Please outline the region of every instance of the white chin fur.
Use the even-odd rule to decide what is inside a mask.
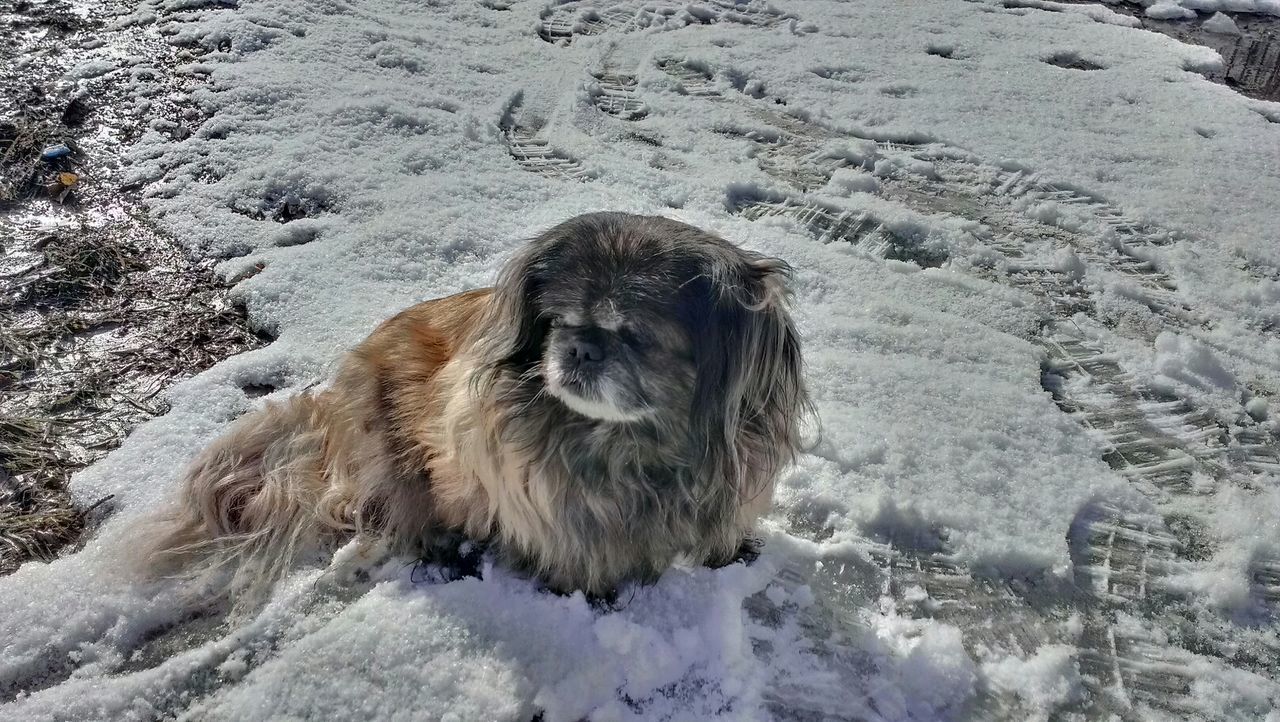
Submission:
[[[633,422],[641,419],[645,416],[644,412],[623,410],[611,403],[586,399],[571,392],[560,383],[557,372],[553,370],[548,376],[547,386],[552,396],[558,399],[570,409],[584,416],[594,419],[611,422]],[[604,394],[605,398],[609,397],[607,386]]]

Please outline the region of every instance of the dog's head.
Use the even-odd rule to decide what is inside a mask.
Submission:
[[[743,250],[714,235],[672,219],[616,213],[593,213],[572,218],[539,236],[509,262],[499,277],[493,314],[484,333],[493,342],[486,360],[494,371],[555,398],[568,413],[602,424],[649,424],[688,432],[695,457],[714,467],[765,464],[767,477],[795,451],[797,420],[808,404],[802,380],[799,341],[787,309],[789,267],[782,261]],[[742,474],[738,468],[719,468],[717,474]]]

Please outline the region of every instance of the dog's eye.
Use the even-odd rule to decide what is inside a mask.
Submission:
[[[563,328],[567,326],[563,318],[558,316],[553,316],[550,320],[550,326],[553,328]]]
[[[638,333],[632,328],[624,326],[617,331],[618,338],[626,344],[634,348],[641,349],[648,345],[648,340],[642,334]]]

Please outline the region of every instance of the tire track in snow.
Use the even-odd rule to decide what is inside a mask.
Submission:
[[[881,670],[881,662],[860,643],[873,632],[852,614],[841,615],[840,610],[855,610],[871,603],[868,587],[873,583],[877,570],[859,567],[854,559],[847,562],[828,560],[820,568],[811,560],[785,559],[768,588],[747,598],[743,606],[754,655],[767,664],[778,647],[804,650],[800,653],[811,665],[798,664],[782,668],[768,680],[762,695],[766,707],[778,719],[851,721],[865,718],[857,710],[877,708],[873,696],[853,682],[874,678]],[[830,583],[829,576],[849,582],[838,586]],[[833,595],[843,595],[841,602],[832,603]],[[810,665],[822,672],[813,675]]]
[[[860,169],[875,175],[882,196],[918,211],[947,214],[975,220],[992,229],[992,237],[976,239],[1006,257],[1013,272],[1061,273],[1050,265],[1041,267],[1021,263],[1025,236],[1051,237],[1076,254],[1090,270],[1105,271],[1114,291],[1142,304],[1175,328],[1211,325],[1176,294],[1176,282],[1151,259],[1150,249],[1169,244],[1173,235],[1138,222],[1113,204],[1087,194],[1041,180],[1036,173],[1009,171],[976,163],[963,153],[939,144],[864,138],[823,128],[767,108],[755,108],[756,117],[780,129],[780,135],[770,142],[751,137],[760,147],[755,154],[758,167],[768,175],[804,193],[822,189],[840,168]],[[876,156],[859,162],[832,152],[830,145],[854,141],[875,142]],[[1080,215],[1104,230],[1102,239],[1072,225]],[[805,204],[803,198],[792,198],[791,204]]]
[[[821,189],[840,168],[857,168],[874,173],[882,186],[880,194],[914,209],[975,219],[995,231],[994,237],[981,240],[1009,258],[1021,258],[1024,242],[1016,236],[1035,234],[1055,238],[1071,248],[1088,266],[1111,273],[1123,284],[1132,285],[1127,294],[1178,327],[1211,323],[1176,295],[1177,283],[1158,267],[1150,250],[1173,242],[1177,235],[1134,219],[1116,205],[1094,195],[1043,179],[1039,174],[1024,170],[1009,170],[980,163],[968,153],[935,142],[916,139],[871,138],[825,128],[759,104],[749,110],[753,117],[778,129],[778,135],[764,138],[756,134],[740,134],[760,146],[754,154],[760,170],[804,193]],[[874,142],[877,153],[875,158],[857,160],[832,152],[831,146],[852,141]],[[1099,234],[1071,223],[1082,216],[1104,230]]]
[[[1068,534],[1077,588],[1084,594],[1076,606],[1082,609],[1077,644],[1077,660],[1084,683],[1092,694],[1081,710],[1091,716],[1116,714],[1125,717],[1143,706],[1181,715],[1196,708],[1191,693],[1190,655],[1163,642],[1150,621],[1141,618],[1142,610],[1155,610],[1169,601],[1162,579],[1178,565],[1177,554],[1180,545],[1159,516],[1134,514],[1110,505],[1097,504],[1080,511]],[[1122,614],[1128,623],[1119,625]]]
[[[1169,479],[1181,479],[1182,493],[1190,493],[1184,469],[1188,459],[1207,461],[1206,472],[1252,487],[1247,477],[1255,473],[1280,471],[1280,449],[1269,424],[1250,420],[1244,415],[1231,425],[1218,421],[1214,413],[1172,393],[1155,390],[1124,370],[1117,359],[1095,341],[1067,331],[1071,315],[1096,309],[1096,291],[1079,278],[1091,271],[1109,272],[1130,280],[1149,294],[1146,304],[1174,328],[1213,324],[1176,295],[1176,281],[1141,254],[1143,248],[1168,244],[1173,234],[1134,221],[1110,202],[1040,180],[1035,174],[980,167],[963,175],[986,176],[990,194],[998,199],[1020,198],[1037,191],[1037,199],[1086,209],[1116,237],[1096,240],[1084,229],[1073,233],[1032,220],[1022,236],[1042,231],[1053,239],[1067,237],[1085,270],[1061,270],[1053,261],[1025,259],[1017,239],[1002,234],[979,241],[1006,258],[1007,270],[990,278],[1034,293],[1047,300],[1053,316],[1038,342],[1047,349],[1052,374],[1088,374],[1095,385],[1108,387],[1109,400],[1062,399],[1066,412],[1084,411],[1081,422],[1106,429],[1112,448],[1107,460],[1133,477],[1151,478],[1167,484]],[[752,219],[780,214],[794,218],[821,242],[846,241],[880,257],[894,258],[894,248],[911,248],[913,239],[887,239],[892,232],[867,211],[842,212],[801,196],[753,197],[747,195],[731,199],[731,208]],[[941,168],[936,181],[919,174],[880,172],[881,196],[916,210],[964,217],[987,224],[1004,220],[1011,228],[1018,220],[994,217],[993,211],[1025,216],[1000,199],[990,204]],[[831,131],[819,128],[792,153],[799,168],[783,167],[771,158],[758,162],[762,170],[803,190],[823,186],[834,171],[849,164],[844,159],[818,155],[813,137],[831,136]],[[915,162],[944,150],[922,144],[903,144],[883,140],[875,142],[886,158],[903,153]],[[802,122],[787,116],[776,124],[793,133]],[[910,258],[925,267],[946,261],[927,253],[924,259]]]
[[[1047,620],[1006,583],[974,577],[944,551],[924,550],[887,543],[856,552],[828,553],[816,562],[806,557],[785,559],[768,588],[747,599],[744,606],[754,653],[769,664],[776,647],[802,649],[802,660],[777,668],[761,692],[768,709],[779,720],[901,719],[931,713],[917,700],[903,700],[899,693],[885,693],[883,685],[897,685],[897,661],[876,639],[876,633],[861,610],[877,609],[885,618],[903,620],[932,619],[971,631],[964,638],[965,649],[978,660],[1033,654],[1041,646],[1062,637],[1060,620]],[[1014,693],[979,683],[961,718],[1025,718],[1033,713]]]
[[[869,211],[843,211],[825,206],[819,203],[786,198],[778,200],[747,195],[737,199],[736,212],[751,220],[774,216],[784,216],[794,220],[809,231],[819,242],[826,243],[841,241],[878,258],[915,262],[923,267],[937,267],[945,261],[944,257],[924,246],[921,238],[906,235],[891,228]]]
[[[1035,342],[1046,350],[1045,388],[1053,392],[1058,405],[1105,443],[1105,460],[1166,511],[1164,517],[1144,518],[1117,509],[1089,510],[1071,530],[1078,585],[1090,592],[1077,608],[1083,614],[1076,655],[1090,695],[1080,712],[1128,716],[1143,709],[1178,715],[1199,709],[1192,694],[1193,666],[1209,660],[1220,669],[1234,667],[1232,630],[1214,639],[1199,639],[1193,652],[1171,645],[1164,630],[1185,626],[1193,613],[1162,582],[1172,570],[1187,571],[1210,556],[1214,543],[1208,532],[1209,495],[1221,483],[1256,489],[1258,475],[1280,470],[1280,449],[1270,424],[1253,423],[1243,414],[1234,423],[1222,423],[1215,413],[1173,393],[1156,390],[1123,369],[1116,357],[1077,330],[1070,319],[1077,313],[1097,315],[1097,288],[1083,283],[1083,277],[1103,274],[1170,328],[1211,327],[1214,322],[1179,297],[1176,280],[1154,263],[1150,250],[1173,242],[1175,234],[1138,221],[1105,199],[1045,180],[1035,173],[990,167],[941,144],[896,143],[837,133],[769,109],[754,108],[754,114],[781,132],[774,140],[745,136],[766,148],[755,155],[759,169],[799,192],[781,197],[738,195],[728,205],[744,217],[789,216],[820,242],[844,241],[876,257],[912,260],[925,267],[942,263],[929,255],[910,257],[924,247],[897,238],[868,212],[841,212],[804,196],[826,184],[837,170],[854,164],[823,149],[830,140],[875,140],[880,158],[872,168],[880,184],[878,195],[917,211],[974,219],[996,232],[980,241],[1005,259],[1006,269],[991,279],[1032,292],[1046,301],[1051,315]],[[965,571],[942,558],[916,559],[912,572],[929,601],[951,590],[953,605],[909,605],[942,622],[959,609],[956,621],[971,649],[990,641],[984,620],[1037,619],[1036,610],[1015,605],[977,614],[994,597],[989,586],[967,582]],[[1280,603],[1280,561],[1260,558],[1250,566],[1253,596],[1274,615]],[[1023,237],[1047,237],[1073,252],[1084,272],[1025,257]],[[1003,648],[1007,653],[1032,653],[1045,636],[1015,635],[1023,644]],[[979,703],[980,710],[1009,712],[1009,698],[987,694]],[[1280,656],[1251,666],[1272,678],[1280,671]]]

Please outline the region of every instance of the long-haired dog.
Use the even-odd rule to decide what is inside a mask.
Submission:
[[[459,533],[489,544],[505,564],[525,570],[554,590],[607,594],[621,582],[654,580],[676,557],[714,565],[730,561],[756,519],[771,503],[775,477],[799,450],[799,422],[810,405],[802,379],[800,343],[787,309],[789,267],[781,261],[745,251],[710,233],[671,219],[615,213],[592,213],[570,219],[538,236],[504,266],[496,286],[418,304],[385,322],[348,356],[330,387],[269,405],[238,420],[188,468],[178,503],[162,521],[148,564],[164,573],[234,567],[238,586],[260,586],[278,577],[303,554],[359,533],[384,540],[396,551],[417,553],[444,534]]]

